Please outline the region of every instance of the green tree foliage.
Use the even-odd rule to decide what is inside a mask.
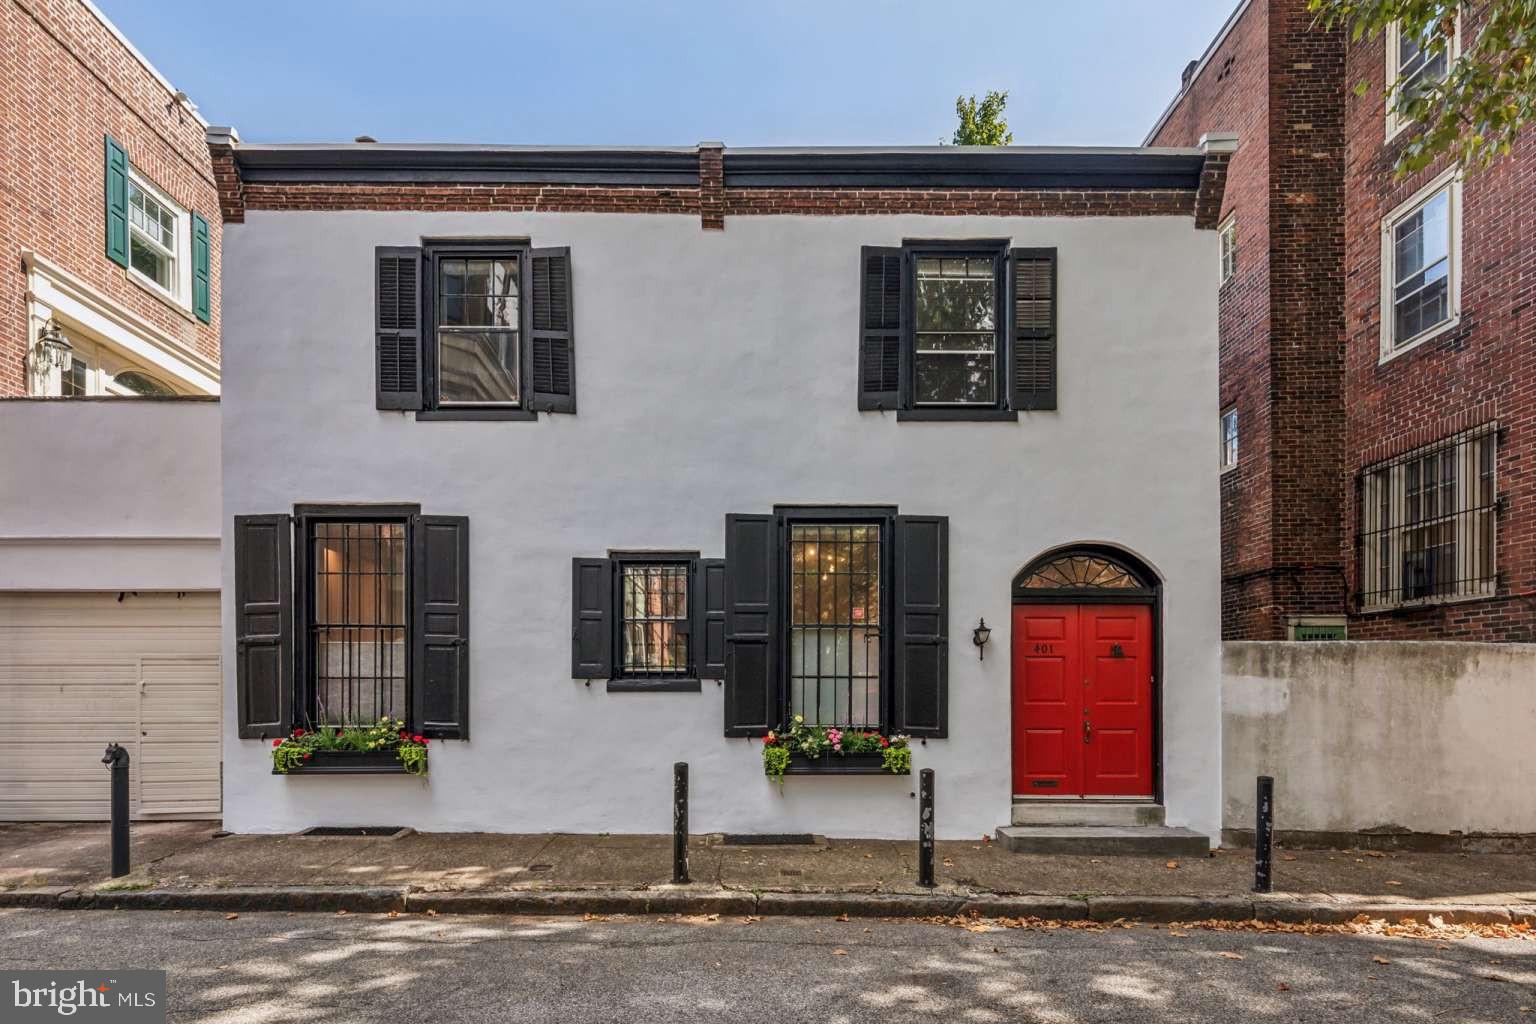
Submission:
[[[1012,144],[1013,137],[1003,116],[1008,96],[1008,92],[988,91],[979,103],[975,97],[956,97],[956,111],[959,121],[952,140],[955,145],[976,145],[995,146]]]
[[[1352,42],[1381,32],[1397,21],[1403,34],[1428,40],[1432,55],[1450,54],[1457,30],[1457,13],[1461,7],[1461,51],[1441,80],[1412,89],[1388,82],[1387,101],[1400,117],[1412,124],[1409,140],[1400,155],[1397,170],[1400,175],[1420,170],[1444,154],[1452,154],[1469,170],[1480,168],[1509,153],[1517,134],[1536,116],[1536,0],[1487,0],[1478,4],[1457,0],[1308,0],[1308,5],[1322,27],[1346,26]],[[1362,96],[1369,91],[1369,83],[1359,83],[1355,91]]]

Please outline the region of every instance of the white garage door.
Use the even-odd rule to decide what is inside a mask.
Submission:
[[[160,594],[36,593],[4,592],[0,594],[0,820],[101,820],[110,816],[109,770],[100,762],[106,744],[116,741],[129,749],[131,810],[135,817],[190,818],[220,816],[220,727],[219,602],[217,593]]]

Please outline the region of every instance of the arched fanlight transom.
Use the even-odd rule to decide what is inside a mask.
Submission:
[[[1065,551],[1042,559],[1033,564],[1016,578],[1014,591],[1024,593],[1046,591],[1130,591],[1147,592],[1151,585],[1134,569],[1101,551]]]

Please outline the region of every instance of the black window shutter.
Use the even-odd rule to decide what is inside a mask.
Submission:
[[[291,728],[293,663],[292,521],[288,514],[235,516],[234,525],[235,586],[235,622],[238,734],[242,738],[275,738],[287,735]]]
[[[762,736],[777,723],[778,604],[777,599],[778,549],[776,519],[771,515],[729,514],[726,518],[725,640],[726,650],[724,710],[726,736]]]
[[[858,409],[898,409],[901,357],[905,313],[907,306],[903,251],[898,247],[865,247],[861,251],[861,306]]]
[[[722,680],[725,675],[725,624],[726,614],[725,591],[726,580],[725,559],[706,559],[697,560],[693,588],[694,618],[693,639],[697,678]]]
[[[613,567],[610,558],[573,558],[572,607],[572,678],[607,679],[612,676],[612,653]]]
[[[1011,250],[1013,289],[1012,346],[1012,408],[1020,410],[1053,410],[1057,408],[1057,250],[1053,248],[1020,248]]]
[[[414,557],[412,587],[414,593],[412,727],[430,738],[469,739],[469,527],[467,517],[420,515],[413,518]]]
[[[569,247],[535,249],[530,251],[532,300],[529,360],[531,377],[529,409],[553,412],[572,413],[576,412],[573,321],[573,297]]]
[[[891,730],[920,737],[943,737],[947,735],[948,518],[940,516],[897,516],[895,539],[895,694]]]
[[[421,250],[417,247],[381,247],[376,247],[376,408],[396,410],[420,410],[423,406],[421,299]]]

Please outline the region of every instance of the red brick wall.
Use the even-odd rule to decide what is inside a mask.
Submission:
[[[1239,147],[1231,159],[1219,221],[1235,213],[1237,220],[1237,264],[1234,276],[1220,291],[1220,393],[1210,412],[1214,461],[1219,410],[1235,403],[1239,416],[1240,452],[1237,468],[1223,474],[1221,489],[1223,599],[1223,636],[1229,638],[1270,637],[1277,619],[1271,590],[1272,540],[1270,525],[1272,507],[1269,336],[1270,298],[1268,187],[1270,160],[1267,80],[1269,75],[1268,8],[1262,0],[1254,0],[1209,58],[1148,144],[1159,146],[1193,146],[1208,132],[1237,133]],[[1210,268],[1214,287],[1218,267]]]
[[[1393,162],[1412,129],[1385,143],[1384,45],[1380,37],[1354,44],[1348,50],[1347,83],[1367,81],[1371,88],[1362,98],[1350,92],[1347,103],[1346,330],[1345,386],[1349,475],[1373,461],[1449,435],[1462,427],[1496,421],[1507,431],[1496,458],[1497,487],[1506,507],[1497,524],[1496,564],[1502,580],[1495,598],[1411,610],[1351,616],[1351,638],[1536,641],[1536,132],[1528,131],[1512,155],[1488,169],[1467,174],[1463,190],[1461,324],[1456,328],[1384,363],[1380,361],[1381,300],[1381,220],[1449,166],[1447,159],[1400,181],[1393,176]],[[1347,537],[1354,530],[1353,487],[1348,488]],[[1477,30],[1477,22],[1462,25],[1462,39],[1471,38]],[[1348,564],[1352,586],[1356,569],[1352,542]]]
[[[218,355],[221,216],[202,124],[170,103],[170,93],[79,0],[0,0],[0,96],[5,108],[0,151],[0,396],[25,395],[26,286],[19,253],[28,248],[59,264],[125,308],[149,320],[188,347],[215,359]],[[109,133],[125,147],[134,166],[180,204],[205,216],[210,224],[212,323],[204,326],[129,279],[126,271],[107,259],[104,249],[104,135]]]

